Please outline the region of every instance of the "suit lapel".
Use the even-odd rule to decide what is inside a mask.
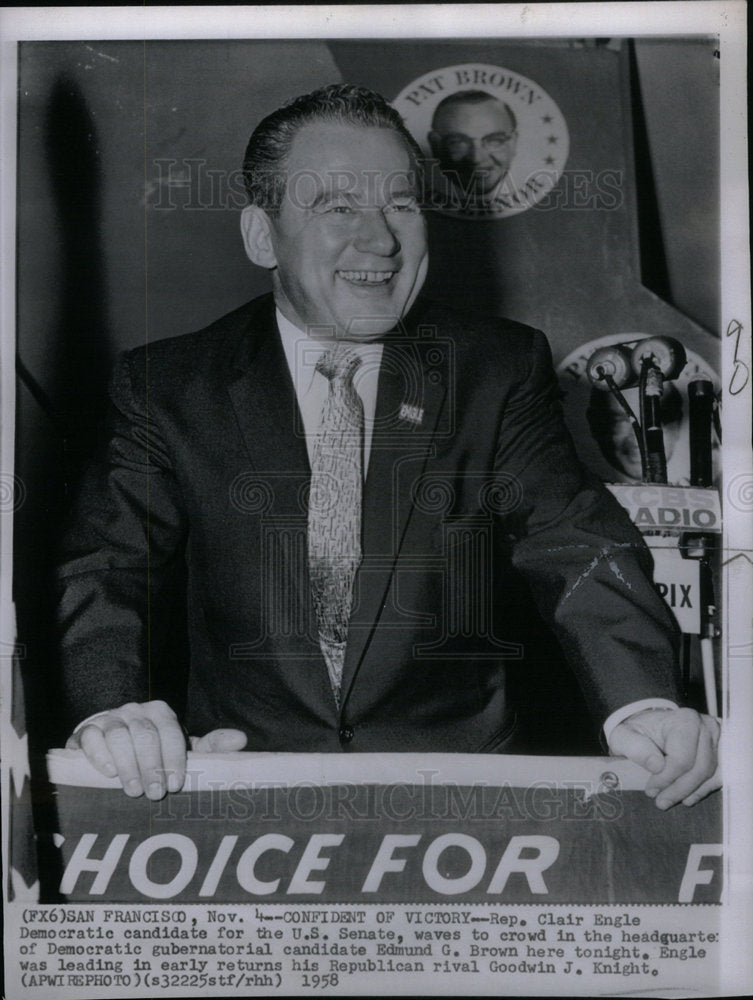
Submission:
[[[297,611],[293,612],[302,624],[302,634],[277,635],[277,668],[285,674],[292,689],[305,690],[307,702],[315,695],[319,713],[330,718],[336,711],[325,663],[319,647],[306,555],[307,492],[310,481],[310,467],[303,429],[294,388],[274,317],[274,306],[271,297],[233,361],[231,377],[227,387],[247,453],[261,488],[258,495],[274,498],[262,516],[265,521],[272,522],[278,539],[294,539],[288,544],[280,543],[276,556],[287,564],[278,571],[295,591]]]
[[[432,338],[423,340],[401,333],[386,341],[380,371],[369,467],[363,493],[363,560],[355,580],[355,601],[351,618],[343,672],[341,701],[344,705],[377,625],[413,508],[413,487],[433,449],[433,440],[447,390],[450,358],[437,361],[437,344]],[[307,515],[306,488],[310,481],[310,467],[296,396],[275,321],[272,297],[261,307],[256,323],[234,357],[228,391],[248,454],[255,471],[275,496],[269,515],[281,528],[299,522],[305,538]],[[300,659],[284,657],[279,664],[293,686],[306,685],[309,692],[315,690],[321,711],[331,715],[335,705],[324,662],[316,640],[315,617],[306,558],[295,574],[299,607],[303,610],[307,634],[299,647],[311,669],[301,670]]]
[[[264,310],[258,330],[254,332],[249,343],[243,345],[234,362],[234,373],[228,388],[246,449],[260,478],[266,476],[274,495],[274,504],[270,514],[274,517],[292,517],[306,513],[305,505],[301,504],[301,478],[310,475],[307,449],[294,388],[274,318],[274,308],[272,304]]]
[[[363,510],[363,560],[356,577],[354,606],[350,621],[343,674],[342,699],[344,704],[375,630],[413,508],[413,486],[433,449],[432,442],[446,392],[447,360],[438,363],[434,341],[423,342],[403,335],[385,343],[379,378],[376,413],[369,466],[364,489]]]

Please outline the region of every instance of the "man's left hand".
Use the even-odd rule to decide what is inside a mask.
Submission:
[[[687,806],[693,805],[721,786],[718,753],[721,726],[716,719],[687,708],[672,709],[650,709],[639,712],[618,724],[611,733],[608,743],[611,754],[624,756],[653,773],[644,790],[649,797],[655,798],[657,807],[664,810],[681,802]]]

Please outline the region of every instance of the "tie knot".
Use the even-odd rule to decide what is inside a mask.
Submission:
[[[316,370],[331,382],[340,381],[351,384],[354,373],[361,364],[361,359],[355,351],[347,345],[340,343],[325,352],[316,363]]]

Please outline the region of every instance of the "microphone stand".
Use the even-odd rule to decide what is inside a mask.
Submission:
[[[646,460],[646,467],[643,480],[650,483],[667,484],[667,467],[661,416],[661,402],[664,380],[662,372],[651,359],[643,358],[641,365],[639,388],[641,433]]]
[[[712,563],[714,548],[714,538],[710,534],[688,534],[681,536],[680,547],[685,558],[696,559],[699,563],[701,615],[700,651],[705,695],[708,714],[718,716],[714,646],[713,640],[719,634],[715,624],[716,608]],[[715,414],[713,385],[708,379],[697,379],[688,384],[690,447],[690,481],[692,486],[704,488],[710,487],[713,480],[711,434]]]
[[[611,393],[625,413],[629,419],[638,444],[641,461],[642,475],[645,482],[647,474],[647,460],[645,444],[638,419],[633,411],[624,395],[611,374],[599,368],[599,377],[605,381]]]
[[[592,385],[608,390],[629,419],[639,447],[643,482],[649,484],[666,485],[668,481],[661,408],[664,382],[678,377],[686,362],[685,351],[681,343],[672,338],[654,337],[630,345],[626,344],[597,349],[589,360],[587,372]],[[711,559],[714,541],[710,534],[684,533],[679,537],[679,549],[683,558],[697,560],[699,564],[700,616],[700,650],[705,698],[708,714],[718,715],[713,640],[718,633],[714,620],[716,610]],[[690,485],[708,489],[712,484],[711,431],[713,421],[718,421],[718,412],[714,405],[713,385],[707,380],[696,380],[688,386],[690,429]],[[690,633],[682,633],[681,667],[684,685],[687,689],[690,678]],[[622,388],[633,386],[638,382],[640,422],[622,392]]]

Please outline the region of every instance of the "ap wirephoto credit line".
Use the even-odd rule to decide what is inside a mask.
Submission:
[[[458,6],[12,10],[2,16],[2,496],[2,763],[5,992],[14,999],[240,995],[727,995],[746,991],[752,972],[744,934],[752,909],[741,832],[750,826],[751,362],[742,3]]]

